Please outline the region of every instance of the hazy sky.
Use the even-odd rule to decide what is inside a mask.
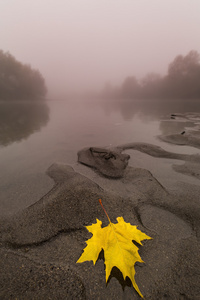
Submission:
[[[178,53],[185,55],[192,49],[200,51],[200,0],[0,0],[0,49],[8,51],[23,63],[29,63],[34,68],[38,68],[45,78],[50,92],[57,91],[61,93],[65,90],[75,90],[92,87],[97,88],[103,87],[108,80],[114,84],[120,84],[126,76],[135,75],[139,78],[143,77],[146,73],[154,71],[166,75],[168,65]]]

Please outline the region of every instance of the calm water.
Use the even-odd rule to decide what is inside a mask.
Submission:
[[[123,143],[138,142],[145,142],[158,145],[169,151],[183,153],[199,153],[199,150],[191,147],[179,147],[159,141],[157,136],[168,131],[171,123],[166,121],[160,122],[170,116],[169,111],[153,109],[151,105],[140,108],[136,105],[123,108],[119,106],[114,108],[108,104],[101,105],[98,103],[69,102],[57,101],[48,101],[47,104],[35,103],[37,104],[28,104],[24,103],[16,104],[0,103],[0,200],[0,213],[5,214],[12,213],[33,203],[46,194],[53,185],[53,181],[44,173],[52,163],[57,162],[71,165],[76,169],[78,168],[77,159],[77,151],[85,147],[92,146],[101,146],[99,147],[115,146]],[[171,165],[176,162],[180,164],[184,162],[164,159],[157,159],[136,151],[130,150],[126,152],[131,155],[130,165],[149,169],[164,185],[170,185],[169,176],[172,182],[176,179],[191,182],[196,180],[187,176],[179,174],[173,171]],[[184,129],[184,124],[179,124],[178,128],[170,128],[170,132],[176,132]]]

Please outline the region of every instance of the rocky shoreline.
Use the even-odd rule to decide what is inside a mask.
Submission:
[[[140,299],[128,278],[124,281],[122,275],[117,268],[113,268],[108,284],[106,284],[103,256],[101,254],[95,266],[90,262],[75,264],[86,245],[85,241],[91,236],[84,227],[96,222],[96,218],[102,220],[104,227],[109,223],[98,201],[100,197],[113,223],[120,216],[153,238],[145,242],[138,252],[146,264],[136,263],[136,281],[145,299],[185,299],[198,300],[200,293],[200,217],[199,202],[200,186],[184,184],[178,194],[167,190],[148,170],[128,166],[129,155],[122,153],[128,149],[134,149],[154,157],[176,159],[183,161],[184,165],[174,167],[175,171],[200,178],[200,155],[182,154],[169,152],[157,146],[143,143],[131,143],[110,149],[92,147],[81,150],[78,154],[79,162],[94,169],[95,176],[102,179],[100,185],[86,175],[75,171],[71,166],[60,164],[54,164],[47,169],[47,174],[55,181],[54,187],[50,191],[34,204],[14,215],[0,219],[0,249],[1,255],[0,266],[1,270],[0,281],[0,299],[7,299]]]

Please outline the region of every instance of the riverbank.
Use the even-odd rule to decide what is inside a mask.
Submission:
[[[103,227],[109,223],[97,199],[101,198],[112,222],[116,222],[116,218],[122,216],[126,222],[137,225],[139,229],[154,239],[143,242],[143,246],[139,246],[139,254],[145,263],[136,263],[135,267],[136,273],[135,279],[145,299],[190,299],[195,300],[199,299],[200,289],[199,285],[200,279],[200,218],[199,203],[200,185],[177,182],[177,188],[175,192],[163,186],[151,172],[144,168],[136,168],[129,165],[129,161],[133,158],[125,152],[129,150],[139,151],[152,158],[156,159],[158,164],[161,158],[178,160],[182,162],[179,169],[173,165],[175,171],[199,180],[200,161],[199,155],[172,153],[152,144],[142,143],[131,143],[112,148],[100,148],[92,147],[81,150],[78,154],[79,164],[74,168],[68,165],[60,164],[54,164],[48,168],[47,174],[54,182],[54,186],[48,193],[35,203],[11,216],[1,217],[0,222],[0,250],[1,254],[0,267],[3,271],[0,275],[0,299],[125,299],[140,299],[128,278],[124,281],[122,275],[117,268],[113,269],[106,285],[103,256],[100,256],[95,266],[90,262],[75,264],[86,245],[85,241],[91,236],[84,227],[95,223],[97,218],[103,222]]]

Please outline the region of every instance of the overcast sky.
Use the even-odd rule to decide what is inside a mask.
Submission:
[[[61,93],[65,90],[78,90],[84,88],[100,88],[109,81],[115,85],[121,83],[125,77],[133,75],[139,78],[150,72],[155,72],[166,75],[168,64],[179,54],[185,55],[192,49],[200,51],[200,0],[0,0],[0,49],[8,51],[23,63],[29,63],[34,68],[39,69],[45,78],[50,92],[57,91]]]

